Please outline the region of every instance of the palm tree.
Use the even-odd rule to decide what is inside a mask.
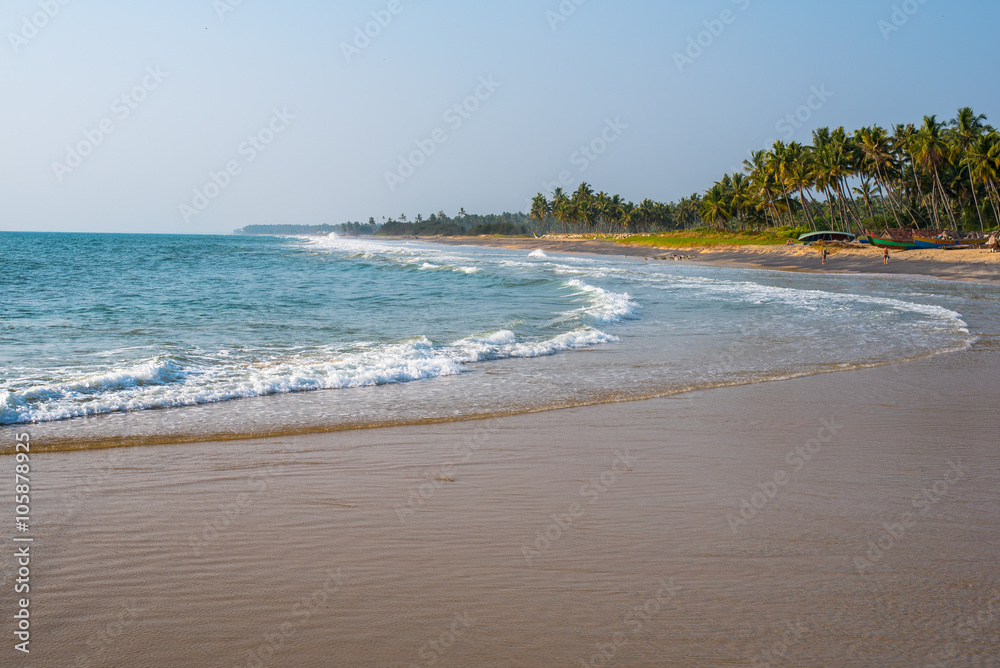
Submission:
[[[603,209],[603,214],[611,229],[619,230],[623,230],[623,211],[622,209],[624,202],[623,198],[618,194],[606,199]]]
[[[796,142],[792,142],[787,147],[787,159],[784,163],[784,177],[790,189],[798,190],[803,211],[808,223],[816,230],[815,221],[810,212],[806,198],[806,189],[811,188],[814,183],[812,163],[809,149]]]
[[[843,210],[852,222],[863,228],[860,217],[857,211],[857,203],[851,195],[848,179],[858,174],[861,157],[861,153],[857,146],[854,136],[847,134],[844,128],[840,126],[831,132],[831,144],[834,150],[837,178],[836,189],[842,201]]]
[[[970,146],[963,159],[963,164],[968,169],[974,192],[977,183],[985,187],[997,221],[1000,222],[1000,209],[997,204],[1000,199],[997,189],[997,182],[1000,178],[1000,135],[994,132],[978,137]],[[980,212],[980,221],[982,227],[982,217]],[[978,201],[976,205],[978,211]]]
[[[743,230],[745,226],[745,220],[751,204],[750,187],[749,179],[745,175],[738,173],[734,173],[730,179],[730,199],[731,205],[730,210],[735,214],[739,221],[739,229]]]
[[[748,172],[750,185],[758,197],[755,209],[764,211],[766,221],[769,214],[774,216],[774,225],[780,222],[775,204],[776,187],[773,174],[768,167],[768,152],[764,150],[752,151],[750,160],[745,160],[743,164],[744,171]]]
[[[716,183],[706,194],[702,199],[701,210],[701,214],[702,220],[717,227],[718,229],[722,229],[724,223],[732,217],[726,205],[726,195],[723,187],[720,183]]]
[[[573,195],[574,200],[582,201],[591,199],[594,195],[592,186],[586,182],[582,182],[576,191]]]
[[[785,200],[786,209],[789,214],[789,226],[794,227],[794,221],[790,196],[791,192],[788,182],[787,176],[790,160],[788,148],[784,142],[780,141],[776,141],[768,155],[767,169],[772,172],[774,179],[780,198]]]
[[[531,210],[530,214],[532,219],[538,222],[540,231],[542,224],[551,216],[552,210],[546,197],[541,192],[533,198]]]
[[[903,227],[897,214],[894,202],[888,184],[888,175],[895,167],[895,162],[888,134],[885,129],[877,125],[870,128],[863,128],[855,134],[858,146],[864,156],[863,165],[872,171],[875,182],[879,192],[880,199],[885,202],[887,198],[885,192],[889,193],[888,201],[890,209],[898,227]]]
[[[635,207],[634,203],[630,201],[621,205],[621,217],[620,219],[622,224],[625,229],[631,231],[635,223],[634,219]]]
[[[947,196],[940,178],[940,167],[948,163],[949,159],[950,149],[943,135],[944,125],[936,120],[936,115],[924,116],[924,122],[917,135],[914,151],[914,156],[917,162],[923,166],[928,167],[934,176],[934,180],[952,224],[953,229],[957,230],[957,224],[947,200]],[[937,197],[932,195],[936,223],[940,226],[940,220],[937,209]]]
[[[957,117],[950,122],[956,142],[959,155],[965,156],[973,144],[986,132],[991,132],[992,128],[985,123],[987,118],[984,114],[976,115],[971,107],[963,107],[958,110]],[[974,202],[981,228],[981,232],[985,230],[982,214],[979,206],[975,182],[973,178],[971,165],[967,164],[967,160],[963,157],[962,161],[968,170],[969,178]]]
[[[839,183],[838,159],[829,128],[823,127],[813,131],[813,175],[816,187],[822,188],[827,198],[827,204],[829,209],[831,222],[836,222],[836,217],[832,192],[835,183]],[[841,221],[842,229],[849,229],[849,223],[843,215]]]
[[[892,140],[893,146],[901,158],[909,159],[909,167],[912,177],[913,186],[910,190],[911,194],[915,188],[920,205],[926,207],[926,197],[923,191],[920,175],[917,169],[918,164],[915,155],[918,131],[912,124],[897,124],[894,129],[894,134]],[[904,160],[900,160],[901,164],[901,170],[902,188],[906,188],[906,165]],[[935,219],[935,225],[940,228],[939,221]],[[931,215],[926,218],[931,220]]]

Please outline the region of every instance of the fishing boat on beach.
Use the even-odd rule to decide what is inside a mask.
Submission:
[[[956,247],[968,247],[985,244],[989,237],[985,237],[970,239],[931,238],[930,238],[914,236],[913,240],[917,248],[928,249]]]
[[[868,235],[868,242],[874,246],[893,248],[899,250],[917,249],[918,247],[915,241],[902,241],[880,238]]]

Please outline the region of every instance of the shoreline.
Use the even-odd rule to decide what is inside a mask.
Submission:
[[[942,350],[929,355],[855,364],[848,367],[821,369],[739,382],[697,385],[682,388],[650,387],[642,392],[616,392],[590,396],[579,395],[532,407],[499,411],[491,409],[445,416],[437,415],[401,417],[385,420],[328,422],[318,418],[295,425],[246,421],[245,414],[254,412],[256,402],[279,402],[281,412],[309,412],[311,396],[331,394],[328,390],[284,393],[187,406],[109,413],[57,421],[0,426],[0,458],[13,453],[13,435],[28,429],[40,435],[36,452],[96,451],[139,447],[243,441],[456,423],[590,407],[638,402],[726,387],[781,382],[808,376],[857,371],[882,366],[904,365],[949,353]],[[824,272],[805,266],[807,262],[819,262],[810,249],[776,246],[735,250],[731,248],[682,252],[692,263],[708,266],[747,267],[766,270],[814,273],[862,273],[843,269]],[[450,238],[430,240],[426,243],[535,250],[540,247],[551,252],[616,256],[647,257],[658,249],[642,246],[622,246],[610,241],[579,239],[542,239]],[[197,411],[198,421],[185,420],[183,429],[174,423],[166,427],[162,417],[177,411]],[[394,392],[411,387],[408,383],[378,386],[380,392]],[[916,272],[899,270],[899,262],[884,273],[900,276],[913,276]],[[734,261],[734,254],[740,258],[757,257],[756,263]],[[787,262],[790,257],[798,263],[787,266],[773,263]],[[984,278],[963,278],[967,280],[988,281]],[[938,278],[958,278],[939,274]]]
[[[416,239],[425,243],[453,246],[474,246],[533,251],[635,257],[661,262],[679,261],[697,264],[825,274],[861,274],[916,275],[955,280],[1000,283],[1000,254],[980,249],[890,251],[889,265],[882,265],[882,250],[870,248],[831,248],[826,266],[822,265],[816,249],[800,245],[685,247],[673,247],[621,244],[614,241],[594,239],[544,237],[535,239],[474,237],[435,237]]]
[[[964,628],[955,624],[994,604],[1000,576],[993,549],[1000,539],[1000,509],[992,409],[980,399],[995,385],[990,363],[1000,344],[990,336],[966,350],[906,364],[694,392],[688,395],[486,420],[190,446],[135,448],[94,457],[78,452],[39,454],[32,467],[44,472],[33,490],[38,510],[35,550],[46,572],[33,598],[32,639],[40,639],[36,660],[48,665],[71,664],[88,640],[113,620],[128,625],[127,641],[106,640],[101,659],[110,665],[244,665],[248,651],[266,655],[284,665],[411,665],[426,665],[428,641],[450,632],[440,665],[537,666],[586,664],[604,648],[620,666],[750,665],[778,647],[785,662],[797,665],[924,665],[940,658],[992,657],[1000,650],[1000,627]],[[923,513],[909,503],[928,489],[932,497]],[[95,586],[115,593],[94,597]]]
[[[390,421],[310,426],[280,430],[206,433],[188,433],[145,435],[92,436],[77,438],[53,438],[43,432],[37,436],[40,427],[72,427],[75,421],[88,421],[165,411],[183,411],[193,406],[159,408],[125,413],[110,413],[51,422],[4,425],[0,428],[0,459],[14,454],[15,434],[32,431],[33,452],[45,454],[115,450],[137,448],[271,440],[292,437],[327,436],[347,432],[364,432],[402,428],[415,428],[477,422],[556,412],[652,401],[681,397],[695,393],[724,389],[785,382],[832,374],[848,374],[875,368],[905,365],[955,353],[962,350],[945,350],[917,357],[879,362],[858,363],[848,368],[833,368],[745,381],[736,381],[672,390],[653,391],[635,395],[610,394],[599,398],[586,398],[539,407],[502,412],[485,412],[445,417],[428,417]],[[220,410],[237,409],[239,403],[308,396],[314,392],[336,392],[341,390],[316,390],[290,394],[240,398],[207,405]]]

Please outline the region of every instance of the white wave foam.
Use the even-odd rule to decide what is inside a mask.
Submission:
[[[539,249],[530,253],[527,257],[534,258],[547,258],[549,257],[543,250]]]
[[[617,342],[618,338],[590,328],[581,328],[543,341],[519,342],[513,332],[506,330],[460,340],[449,346],[436,346],[424,336],[396,345],[381,345],[338,356],[335,351],[319,351],[290,358],[258,362],[217,359],[208,366],[193,364],[186,366],[172,360],[153,359],[145,362],[65,382],[34,386],[21,391],[0,390],[0,424],[49,421],[107,413],[214,403],[232,399],[325,389],[343,389],[399,383],[461,374],[466,370],[463,364],[496,359],[536,357],[589,346]]]
[[[969,334],[968,325],[961,314],[941,306],[905,301],[893,298],[820,290],[771,286],[748,281],[732,281],[706,278],[672,277],[677,280],[661,287],[669,289],[677,287],[695,289],[724,301],[732,300],[762,305],[779,304],[806,311],[817,312],[841,311],[854,315],[859,304],[884,307],[897,312],[925,316],[936,322],[941,329]]]
[[[582,309],[582,313],[598,321],[608,323],[618,322],[625,319],[639,319],[639,305],[631,299],[628,293],[617,293],[584,283],[576,278],[565,282],[566,285],[575,288],[588,296],[591,300],[591,306]]]
[[[518,342],[513,332],[504,330],[478,337],[471,337],[455,342],[452,346],[457,353],[456,358],[463,362],[474,362],[497,359],[516,358],[528,358],[546,356],[568,350],[619,342],[620,338],[589,327],[582,327],[575,330],[563,333],[543,341],[531,342]]]

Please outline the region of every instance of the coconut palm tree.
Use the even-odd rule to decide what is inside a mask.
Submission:
[[[815,231],[816,229],[815,220],[811,214],[806,197],[806,191],[813,187],[814,183],[812,162],[810,154],[810,150],[797,142],[791,142],[787,147],[787,159],[784,164],[784,175],[789,188],[799,191],[800,200],[806,220]]]
[[[727,207],[725,190],[721,183],[716,183],[706,194],[702,199],[701,208],[701,214],[702,220],[709,224],[714,226],[721,230],[725,222],[732,218],[731,214]]]
[[[620,195],[616,194],[607,201],[606,214],[613,225],[615,229],[624,230],[623,218],[624,214],[623,207],[625,203],[623,199]]]
[[[752,151],[750,159],[744,161],[743,166],[749,177],[749,186],[755,195],[753,199],[757,211],[763,211],[765,219],[770,215],[774,216],[773,220],[775,225],[780,222],[775,204],[776,188],[773,174],[768,167],[768,152],[764,150]]]
[[[542,224],[551,216],[552,208],[544,194],[540,193],[533,197],[530,215],[533,220],[537,221],[539,232],[542,228]]]
[[[948,164],[951,150],[943,133],[944,125],[936,120],[936,115],[924,116],[924,122],[917,134],[914,149],[914,157],[918,163],[928,169],[933,175],[935,185],[952,223],[953,229],[957,230],[957,223],[948,203],[946,194],[940,178],[940,169]],[[940,227],[940,220],[937,207],[937,197],[932,194],[932,202],[934,206],[935,221]]]
[[[977,184],[981,185],[985,188],[997,221],[1000,222],[1000,209],[997,183],[1000,178],[1000,147],[1000,135],[995,132],[979,136],[969,147],[963,158],[963,165],[968,169],[974,192]],[[981,213],[980,214],[981,228],[983,224]]]
[[[730,210],[735,214],[739,221],[739,229],[744,230],[746,218],[751,206],[752,199],[750,192],[750,185],[749,180],[744,174],[734,173],[730,179]]]
[[[891,191],[888,184],[888,176],[895,167],[895,162],[889,136],[885,129],[877,125],[869,128],[863,128],[855,133],[857,144],[864,157],[863,166],[871,172],[879,192],[879,197],[883,202],[888,201],[889,207],[898,227],[903,227],[897,214]],[[888,199],[885,193],[889,194]]]
[[[975,183],[972,173],[972,169],[965,157],[970,148],[984,133],[991,132],[992,128],[986,124],[987,117],[981,114],[976,115],[971,107],[964,107],[959,109],[956,117],[949,124],[953,130],[953,135],[958,152],[962,157],[963,166],[967,169],[975,208],[980,222],[981,231],[985,230],[982,214],[979,206]]]

